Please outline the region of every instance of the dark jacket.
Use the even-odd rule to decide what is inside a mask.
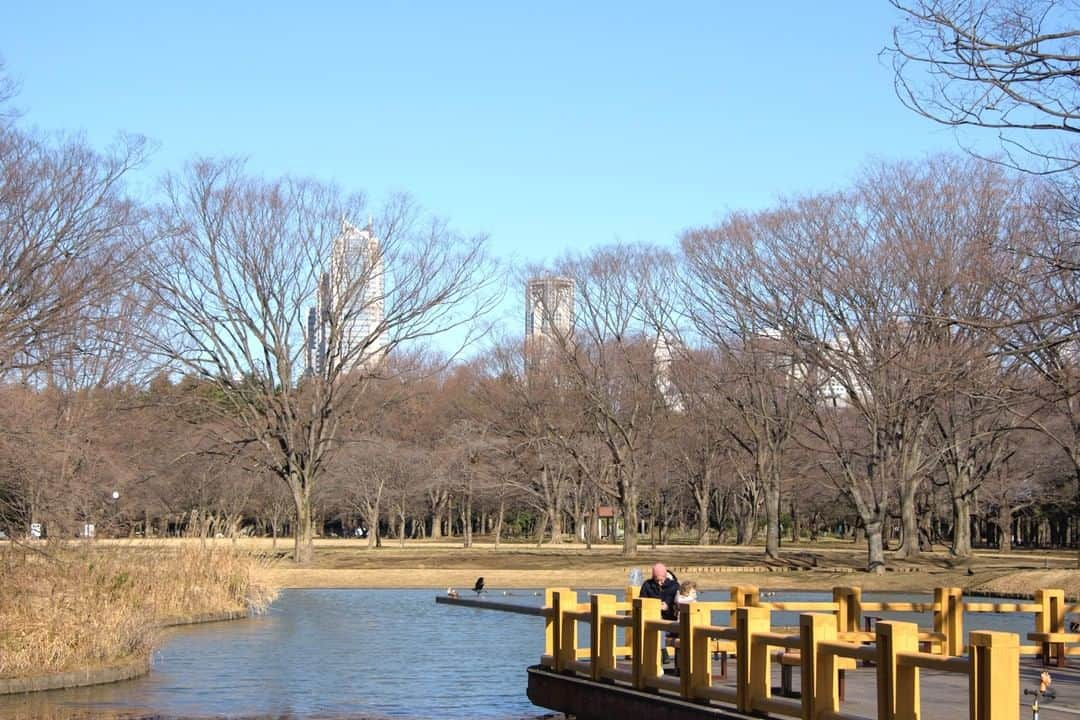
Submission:
[[[657,598],[667,604],[667,609],[662,611],[662,618],[669,620],[677,620],[678,612],[678,605],[676,601],[679,585],[674,575],[669,571],[665,580],[662,584],[657,582],[654,578],[650,578],[643,583],[639,592],[639,598]]]

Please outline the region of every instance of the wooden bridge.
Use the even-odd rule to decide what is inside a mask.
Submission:
[[[611,594],[593,594],[584,599],[568,587],[547,589],[543,608],[480,600],[437,598],[438,602],[533,614],[545,618],[545,646],[539,664],[528,669],[528,696],[535,704],[582,718],[638,717],[682,719],[777,716],[819,720],[914,720],[933,717],[979,720],[1019,720],[1022,705],[1034,699],[1021,694],[1021,687],[1036,688],[1044,665],[1051,664],[1058,699],[1043,709],[1060,717],[1080,717],[1080,671],[1067,667],[1070,656],[1080,656],[1080,633],[1067,633],[1066,614],[1080,612],[1080,605],[1067,605],[1062,590],[1037,590],[1033,602],[966,603],[959,588],[936,588],[931,602],[865,602],[858,587],[837,587],[828,602],[765,602],[754,586],[735,586],[728,601],[685,604],[678,621],[662,620],[660,600],[636,598],[636,588],[628,588],[622,600]],[[964,635],[963,613],[1029,613],[1035,619],[1025,645],[1016,633],[972,629]],[[932,614],[931,627],[920,628],[916,622],[880,620],[869,630],[862,621],[878,612]],[[798,628],[773,628],[772,612],[800,612]],[[664,644],[674,645],[675,666],[666,669],[661,662]]]

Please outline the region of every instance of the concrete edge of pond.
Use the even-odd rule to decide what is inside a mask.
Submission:
[[[148,673],[151,665],[149,656],[113,665],[99,668],[72,671],[31,677],[0,679],[0,695],[10,695],[90,686],[118,682],[135,678]]]
[[[112,665],[92,669],[74,670],[38,676],[13,678],[0,678],[0,696],[67,689],[114,683],[132,679],[148,674],[151,669],[151,659],[149,653],[146,657],[133,659]],[[163,628],[242,619],[250,616],[249,611],[237,610],[218,612],[204,613],[187,617],[168,618],[158,625]]]
[[[167,618],[160,623],[160,627],[164,628],[205,623],[226,621],[242,619],[250,617],[250,612],[246,610],[236,610],[232,611],[228,611],[205,613],[191,616]]]

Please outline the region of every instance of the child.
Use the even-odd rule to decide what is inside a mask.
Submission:
[[[688,580],[681,583],[676,598],[677,604],[681,605],[693,602],[697,600],[697,585],[693,580]]]

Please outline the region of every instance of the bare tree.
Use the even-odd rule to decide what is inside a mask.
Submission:
[[[563,518],[571,484],[577,475],[574,461],[566,448],[573,447],[575,453],[580,453],[579,445],[585,433],[580,397],[568,380],[566,369],[554,356],[543,362],[530,361],[529,353],[522,342],[506,341],[496,346],[487,357],[487,377],[478,384],[475,394],[477,409],[493,432],[503,439],[502,447],[515,469],[510,483],[542,511],[553,543],[561,542],[563,532]],[[541,542],[544,534],[542,530],[537,535]]]
[[[574,453],[580,445],[549,427],[564,450],[571,454],[580,470],[590,475],[594,487],[618,503],[624,525],[623,554],[632,557],[637,551],[643,453],[656,419],[667,412],[667,402],[656,382],[654,352],[657,333],[655,304],[656,276],[672,264],[664,253],[645,247],[618,245],[598,249],[583,257],[568,257],[554,266],[554,275],[574,279],[576,291],[571,329],[561,329],[556,317],[557,307],[541,307],[551,331],[535,349],[539,357],[552,352],[565,369],[567,380],[581,397],[584,415],[607,453],[606,467],[598,468]]]
[[[1075,4],[1064,0],[890,0],[904,15],[904,22],[894,29],[892,45],[885,50],[892,56],[897,94],[907,107],[936,122],[955,127],[971,126],[996,130],[1010,164],[1041,174],[1074,169],[1080,164],[1074,135],[1080,131],[1080,99],[1077,80],[1080,69],[1080,26]]]
[[[964,364],[951,346],[949,314],[963,296],[965,306],[977,304],[986,287],[988,254],[975,251],[1002,235],[1009,217],[1010,186],[992,166],[939,159],[925,165],[892,165],[867,172],[855,192],[801,199],[770,212],[734,217],[702,237],[707,248],[722,244],[738,247],[747,260],[738,264],[737,280],[729,288],[747,309],[751,327],[781,346],[772,355],[789,354],[792,377],[800,377],[808,415],[802,426],[812,439],[806,442],[830,456],[823,464],[854,504],[867,531],[870,569],[880,570],[884,561],[883,527],[892,498],[899,501],[904,532],[900,555],[919,554],[916,497],[934,460],[926,451],[936,399]]]
[[[97,153],[79,139],[53,141],[32,136],[13,127],[0,126],[0,373],[41,367],[59,354],[79,352],[73,337],[85,322],[92,322],[127,275],[124,271],[136,248],[132,241],[139,216],[138,207],[124,194],[123,179],[145,156],[145,144],[141,138],[125,137],[106,153]]]
[[[263,180],[245,175],[239,162],[196,161],[183,176],[170,176],[165,183],[167,201],[157,214],[155,246],[146,263],[146,288],[152,295],[162,331],[146,339],[165,360],[213,384],[206,405],[220,418],[224,443],[261,447],[264,465],[290,489],[295,507],[295,560],[309,562],[313,551],[312,491],[337,443],[340,412],[363,394],[371,381],[387,370],[383,358],[401,346],[470,323],[489,306],[492,282],[482,239],[457,237],[441,220],[423,221],[411,202],[400,197],[389,204],[370,228],[379,244],[366,261],[348,263],[328,281],[333,290],[323,292],[321,321],[326,329],[324,360],[305,374],[304,359],[313,335],[307,321],[327,268],[348,258],[334,257],[333,239],[346,231],[342,218],[363,217],[364,199],[312,181],[291,179]],[[378,318],[365,326],[362,318]]]
[[[780,538],[781,490],[784,471],[784,456],[804,406],[805,384],[813,381],[776,335],[776,327],[763,326],[752,296],[745,293],[747,280],[760,270],[754,267],[759,259],[743,231],[749,229],[738,219],[734,219],[721,231],[701,230],[684,235],[683,246],[689,270],[684,289],[690,314],[698,333],[714,348],[717,356],[714,362],[701,365],[703,370],[711,370],[711,396],[722,400],[727,407],[732,421],[725,428],[736,446],[748,455],[753,479],[763,489],[766,521],[766,556],[779,558]]]

